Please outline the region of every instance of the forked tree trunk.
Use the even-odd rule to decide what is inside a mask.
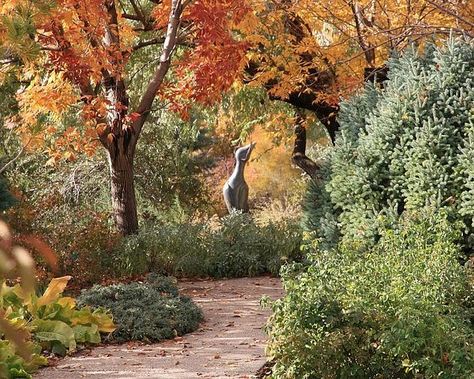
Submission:
[[[178,30],[184,5],[182,0],[171,0],[172,5],[165,38],[159,64],[146,89],[135,112],[129,111],[129,101],[125,81],[122,77],[102,69],[103,83],[108,104],[108,109],[106,117],[100,116],[97,120],[97,124],[105,124],[106,126],[99,134],[99,139],[107,151],[108,155],[111,178],[111,188],[112,208],[117,231],[123,235],[137,234],[138,230],[137,205],[134,184],[134,178],[133,161],[138,139],[142,128],[150,112],[153,101],[159,89],[170,66],[172,54],[176,46]],[[106,30],[106,34],[102,42],[107,46],[113,46],[120,49],[117,11],[114,0],[107,0],[106,7],[110,18]],[[84,100],[89,101],[95,96],[91,88],[85,88],[83,92]],[[127,114],[134,114],[136,120],[131,123],[127,121]],[[93,40],[93,45],[99,45],[98,41]],[[124,63],[119,58],[117,64]]]
[[[134,184],[133,155],[125,153],[121,151],[116,154],[112,152],[108,151],[109,162],[111,178],[111,186],[112,208],[114,214],[114,218],[118,232],[124,235],[136,234],[138,230],[137,205]]]

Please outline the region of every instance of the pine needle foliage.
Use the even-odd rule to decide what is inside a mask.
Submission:
[[[390,60],[389,80],[383,89],[368,84],[363,92],[342,104],[340,117],[341,129],[335,147],[324,164],[322,172],[324,179],[320,182],[311,184],[306,201],[306,226],[327,246],[334,246],[343,239],[357,240],[367,245],[371,245],[378,240],[382,229],[398,219],[405,210],[413,210],[428,205],[438,208],[447,207],[454,210],[453,217],[464,223],[465,248],[472,249],[474,242],[468,236],[472,234],[474,217],[474,54],[474,44],[472,40],[451,39],[442,47],[428,46],[423,55],[419,55],[414,48]]]

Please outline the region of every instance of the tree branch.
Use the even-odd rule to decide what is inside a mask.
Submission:
[[[139,7],[135,1],[136,0],[130,0],[130,2],[134,10],[136,15],[138,16],[140,21],[145,25],[147,24],[146,19],[143,13],[141,8]]]
[[[142,21],[140,17],[136,15],[126,13],[122,13],[122,16],[123,18],[135,21],[140,21],[140,22]]]
[[[164,43],[165,39],[164,37],[158,37],[150,40],[138,42],[138,43],[131,48],[133,49],[131,50],[136,51],[144,47]]]
[[[357,1],[351,1],[350,4],[353,14],[360,47],[363,51],[368,65],[372,68],[375,64],[375,50],[374,46],[369,43],[366,39],[364,33],[364,26],[365,25],[364,17]]]
[[[155,97],[170,67],[172,55],[175,49],[177,41],[177,34],[179,29],[183,5],[181,0],[172,0],[172,6],[169,18],[166,36],[164,43],[159,65],[158,66],[142,97],[136,111],[140,115],[137,120],[133,123],[133,135],[131,144],[134,148],[144,124],[150,112]]]
[[[339,105],[332,105],[318,99],[318,90],[303,92],[296,89],[285,98],[278,97],[269,93],[269,98],[272,100],[279,100],[290,104],[298,108],[309,110],[315,113],[316,116],[326,129],[333,144],[335,143],[336,134],[339,129],[339,124],[336,119],[336,116],[339,110]]]
[[[7,169],[9,167],[15,163],[23,154],[30,143],[31,141],[31,137],[26,144],[24,144],[20,150],[14,158],[13,158],[0,168],[0,175],[4,173]]]
[[[16,64],[20,63],[20,59],[17,57],[5,57],[0,59],[0,65],[5,65]]]
[[[137,17],[136,21],[140,21],[142,24],[145,30],[152,30],[153,28],[153,24],[154,24],[153,20],[148,17],[143,11],[143,10],[140,5],[134,0],[129,0],[134,10],[135,14],[136,15],[132,15]]]
[[[137,44],[132,47],[132,50],[135,51],[148,46],[164,43],[165,39],[165,37],[158,37],[150,40],[138,42]],[[185,41],[180,38],[176,40],[176,45],[184,46],[188,47],[192,47],[195,45],[189,41]]]
[[[432,0],[427,0],[427,2],[442,12],[443,12],[452,16],[462,22],[468,25],[472,28],[474,28],[474,23],[458,15],[452,11],[440,5],[434,1]]]

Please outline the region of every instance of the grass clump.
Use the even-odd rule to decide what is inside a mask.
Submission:
[[[298,222],[292,219],[275,222],[260,222],[248,214],[235,213],[220,219],[216,218],[198,223],[187,222],[178,224],[174,223],[147,226],[142,228],[139,234],[125,238],[113,253],[114,262],[110,265],[117,270],[116,275],[138,275],[148,272],[156,272],[181,277],[213,277],[217,278],[255,276],[267,273],[278,275],[280,267],[285,263],[301,259],[302,232]]]
[[[148,342],[156,342],[182,335],[196,330],[203,317],[200,309],[194,304],[190,298],[179,295],[177,286],[171,278],[150,274],[144,282],[136,282],[125,284],[118,284],[107,286],[96,285],[90,289],[83,290],[78,299],[80,304],[88,305],[94,308],[104,307],[110,310],[117,325],[117,329],[111,334],[111,339],[118,342],[137,340]]]

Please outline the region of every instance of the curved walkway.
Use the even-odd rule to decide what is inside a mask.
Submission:
[[[147,345],[135,343],[98,347],[75,356],[60,360],[57,366],[42,369],[35,375],[35,379],[56,379],[83,378],[106,379],[116,378],[127,379],[133,378],[180,379],[205,378],[251,378],[265,362],[265,335],[262,329],[270,312],[261,309],[259,302],[262,296],[266,295],[274,299],[282,295],[281,285],[279,279],[266,277],[222,280],[190,281],[180,283],[181,292],[191,297],[203,309],[205,320],[197,331],[175,339],[156,344]]]

